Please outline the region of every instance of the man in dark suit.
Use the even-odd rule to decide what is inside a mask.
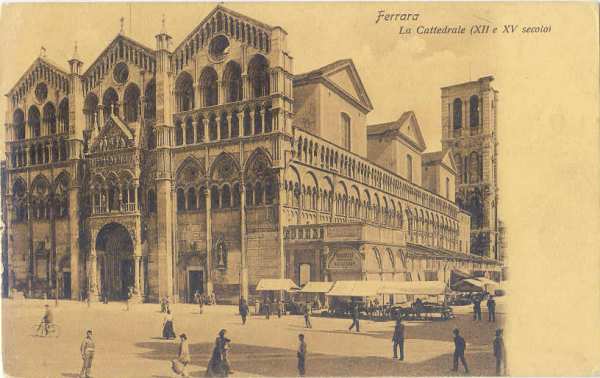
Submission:
[[[506,363],[505,348],[503,338],[503,330],[499,328],[496,332],[496,336],[493,342],[493,346],[494,356],[496,360],[496,376],[501,376],[503,369],[505,374],[506,370]]]
[[[265,302],[266,319],[270,319],[271,309],[271,303],[269,298],[267,298]]]
[[[306,364],[307,346],[304,340],[304,335],[300,334],[298,338],[299,338],[299,345],[297,353],[298,361],[298,373],[300,377],[301,377],[305,376],[306,368]]]
[[[359,325],[359,317],[358,304],[354,304],[352,312],[352,319],[353,321],[350,327],[349,326],[349,331],[351,331],[355,326],[357,332],[360,332]]]
[[[400,315],[396,318],[396,323],[392,340],[393,342],[393,349],[394,359],[398,358],[397,351],[399,347],[399,351],[400,349],[400,354],[399,361],[404,361],[404,344],[405,328],[404,324],[402,324]]]
[[[487,301],[488,315],[488,321],[491,322],[495,322],[495,315],[496,303],[494,297],[490,295]]]
[[[459,332],[458,328],[453,330],[454,338],[455,349],[453,357],[453,367],[452,371],[458,371],[458,361],[460,360],[465,370],[465,373],[469,373],[468,367],[465,358],[464,354],[466,349],[466,343],[463,337],[459,336]]]
[[[474,315],[473,319],[476,320],[481,320],[481,299],[477,294],[473,299],[473,307]]]

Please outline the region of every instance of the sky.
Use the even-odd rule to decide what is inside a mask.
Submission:
[[[231,3],[227,7],[273,26],[282,26],[288,33],[288,47],[294,59],[294,73],[301,73],[327,64],[339,59],[352,58],[375,108],[368,116],[369,124],[396,120],[406,110],[416,111],[429,151],[440,149],[440,87],[476,79],[482,76],[494,75],[497,70],[495,61],[489,58],[489,43],[470,38],[466,40],[445,36],[430,38],[405,37],[398,34],[399,26],[412,23],[386,22],[375,23],[378,10],[407,13],[419,13],[425,24],[434,24],[441,20],[448,24],[479,21],[469,13],[452,16],[452,6],[445,6],[441,9],[422,5],[418,6],[385,4],[371,4],[358,7],[354,4],[253,4]],[[162,14],[166,19],[166,27],[176,46],[212,10],[215,4],[198,3],[168,4],[111,3],[107,4],[17,4],[5,5],[0,23],[1,30],[0,43],[13,53],[0,56],[0,90],[6,93],[40,53],[41,46],[45,47],[48,58],[67,70],[75,41],[85,70],[119,32],[121,16],[125,19],[125,34],[150,47],[155,47],[154,35],[160,30]],[[502,77],[493,84],[502,90]],[[3,97],[0,107],[4,108],[5,104]]]

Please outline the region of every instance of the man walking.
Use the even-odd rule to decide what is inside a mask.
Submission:
[[[305,371],[306,373],[305,367],[307,350],[307,346],[304,340],[304,336],[305,335],[301,334],[298,336],[299,340],[299,345],[297,353],[298,361],[298,373],[300,377],[306,376],[305,375]]]
[[[245,299],[242,298],[241,301],[239,310],[241,318],[242,318],[242,324],[245,325],[247,316],[249,311],[249,308],[247,304]]]
[[[400,349],[400,354],[399,361],[404,361],[404,340],[405,328],[404,324],[402,324],[400,315],[397,318],[393,336],[392,340],[393,342],[393,353],[394,355],[393,360],[398,358],[397,350]]]
[[[354,306],[352,312],[352,319],[353,321],[350,327],[349,326],[349,331],[353,330],[351,329],[355,327],[356,327],[356,332],[360,332],[359,323],[359,317],[358,304],[354,304]]]
[[[49,327],[53,322],[53,314],[52,310],[49,306],[47,303],[45,306],[45,312],[41,322],[41,326],[37,328],[39,332],[39,328],[42,327],[42,334],[43,336],[47,336]]]
[[[271,303],[269,299],[267,298],[265,302],[266,319],[270,319],[271,307]]]
[[[493,346],[494,356],[496,360],[496,376],[501,376],[506,373],[506,363],[505,348],[503,338],[503,329],[496,329],[496,336],[493,342]]]
[[[453,358],[453,367],[452,371],[458,371],[458,361],[460,360],[465,370],[465,373],[469,373],[468,367],[465,358],[464,354],[466,349],[466,343],[464,339],[459,334],[459,330],[455,328],[453,331],[455,348]]]
[[[481,300],[479,296],[477,294],[473,299],[473,307],[474,315],[473,320],[481,320]]]
[[[496,318],[495,317],[495,313],[496,303],[494,297],[490,295],[487,301],[488,315],[488,322],[495,322]]]
[[[80,374],[80,378],[87,378],[91,377],[92,365],[94,354],[95,348],[95,344],[92,338],[92,330],[88,330],[86,333],[86,336],[82,342],[80,348],[81,355],[83,360],[83,365]]]
[[[312,325],[310,319],[310,311],[309,307],[310,305],[308,302],[304,307],[304,311],[305,327],[308,328],[312,328]]]

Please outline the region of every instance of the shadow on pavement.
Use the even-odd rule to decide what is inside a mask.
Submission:
[[[491,346],[495,333],[495,329],[503,327],[504,322],[500,319],[496,322],[488,322],[487,320],[477,321],[473,321],[471,315],[465,314],[460,314],[454,319],[442,322],[438,321],[405,321],[405,334],[407,339],[429,340],[436,341],[452,342],[452,331],[455,327],[461,330],[461,334],[466,340],[468,345],[487,346]],[[391,341],[394,329],[394,322],[390,321],[385,331],[378,330],[373,332],[370,329],[371,322],[361,322],[361,332],[357,334],[354,330],[350,332],[346,329],[327,329],[319,328],[319,323],[318,318],[312,318],[312,323],[314,328],[306,328],[300,325],[289,325],[287,329],[302,330],[307,334],[314,333],[345,334],[352,334],[389,340]],[[475,323],[478,327],[473,329]],[[381,327],[379,324],[377,328]]]
[[[442,374],[449,376],[463,376],[462,372],[456,373],[450,371],[452,364],[452,356],[451,352],[436,357],[432,359],[414,363],[410,362],[410,350],[406,350],[406,357],[408,361],[400,362],[387,357],[351,357],[322,354],[309,354],[307,361],[307,376],[330,376],[334,377],[347,376],[438,376]],[[295,351],[288,349],[241,344],[232,344],[230,362],[235,376],[254,375],[277,377],[284,377],[297,376],[297,360]],[[165,367],[177,356],[178,347],[176,343],[141,342],[135,345],[149,350],[139,355],[144,358],[165,361]],[[213,343],[190,344],[190,351],[192,362],[188,370],[192,377],[203,377],[213,348]],[[467,351],[466,356],[472,375],[483,376],[492,376],[494,372],[494,363],[493,356],[487,352]]]

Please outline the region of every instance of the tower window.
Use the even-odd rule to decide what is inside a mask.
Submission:
[[[470,114],[469,119],[470,123],[470,127],[475,127],[479,126],[479,100],[478,96],[475,95],[470,97],[469,103],[470,107]]]
[[[454,100],[453,105],[453,125],[454,129],[460,129],[462,126],[462,101],[458,98]]]
[[[407,180],[411,182],[413,181],[413,174],[412,176],[413,170],[413,164],[412,157],[411,155],[407,155],[406,158]]]
[[[342,143],[342,147],[348,150],[350,150],[351,146],[351,120],[349,116],[345,113],[341,113],[341,129]]]

